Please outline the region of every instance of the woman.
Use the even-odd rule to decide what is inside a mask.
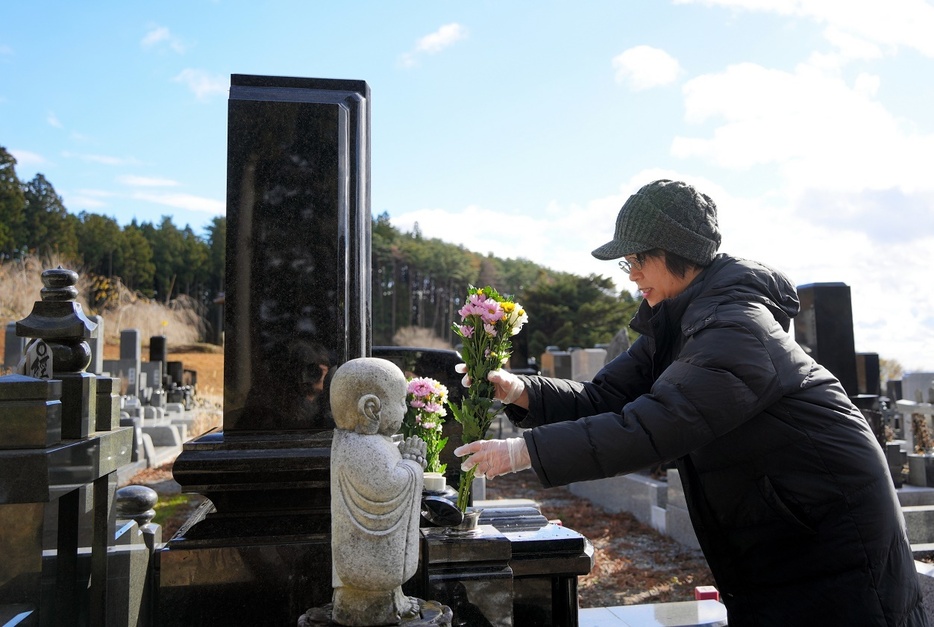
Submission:
[[[512,421],[527,429],[520,438],[474,442],[454,451],[487,478],[531,467],[545,487],[619,475],[673,460],[678,466],[694,528],[725,604],[730,625],[927,625],[918,580],[900,508],[884,455],[862,414],[851,402],[837,379],[807,355],[787,332],[800,306],[793,284],[781,273],[755,262],[715,253],[721,244],[714,201],[685,183],[660,179],[641,188],[620,209],[613,240],[592,252],[598,259],[618,259],[644,298],[630,326],[642,335],[628,351],[605,366],[590,383],[496,372],[490,375]]]

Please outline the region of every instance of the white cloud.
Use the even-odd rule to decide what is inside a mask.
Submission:
[[[814,188],[844,191],[868,189],[881,190],[893,188],[921,190],[934,188],[926,165],[934,149],[934,135],[915,134],[873,98],[880,84],[877,77],[863,73],[851,85],[834,73],[826,73],[810,64],[801,64],[792,72],[768,69],[750,62],[728,67],[725,71],[692,79],[684,87],[686,118],[689,123],[714,122],[718,124],[707,138],[678,136],[672,141],[672,154],[682,158],[697,157],[729,169],[742,170],[764,164],[777,166],[793,192]]]
[[[879,76],[866,73],[859,73],[854,83],[854,91],[858,94],[867,98],[875,96],[878,92],[881,81]]]
[[[135,158],[125,158],[94,154],[85,154],[73,153],[69,151],[63,151],[62,156],[69,158],[76,158],[82,161],[112,166],[118,166],[138,163]]]
[[[456,23],[450,23],[442,26],[436,31],[419,39],[413,50],[403,54],[399,62],[405,67],[411,67],[417,64],[419,56],[429,54],[435,54],[466,38],[467,32],[466,28]]]
[[[634,91],[638,91],[675,82],[683,71],[678,61],[673,57],[663,50],[645,45],[641,45],[629,49],[613,58],[612,63],[615,70],[615,80],[621,84],[629,84]]]
[[[61,193],[66,206],[73,210],[99,209],[108,206],[106,200],[114,196],[112,192],[94,189],[80,189],[74,192],[65,191]]]
[[[48,162],[44,157],[37,153],[18,149],[10,149],[9,152],[16,160],[19,166],[38,166],[47,164]]]
[[[934,38],[930,37],[934,29],[934,6],[924,0],[888,0],[884,2],[876,0],[674,0],[678,4],[700,3],[710,6],[717,6],[806,18],[831,27],[826,34],[830,37],[837,37],[842,33],[892,49],[902,46],[913,48],[925,56],[934,57]]]
[[[58,128],[63,128],[63,125],[54,113],[50,112],[46,119],[48,124],[53,127]]]
[[[834,47],[838,49],[840,54],[848,60],[854,60],[858,59],[865,60],[877,59],[882,57],[883,53],[879,46],[872,42],[859,36],[844,32],[834,26],[829,26],[824,32],[825,37]]]
[[[175,208],[223,215],[226,210],[226,206],[224,202],[209,198],[197,196],[189,194],[161,194],[146,192],[138,192],[131,195],[135,199]]]
[[[150,187],[158,187],[177,186],[178,182],[174,180],[154,177],[146,177],[134,175],[126,175],[118,177],[119,182],[129,186]]]
[[[180,54],[185,52],[186,47],[179,38],[173,35],[167,27],[159,26],[154,26],[149,29],[140,42],[140,45],[144,48],[152,48],[166,46],[175,52]]]
[[[185,84],[192,93],[194,93],[197,99],[203,101],[208,99],[212,96],[220,94],[226,94],[228,89],[228,80],[222,76],[212,75],[202,70],[187,68],[178,74],[173,80]]]
[[[455,23],[451,23],[442,26],[435,32],[425,36],[418,40],[415,51],[434,54],[448,47],[454,43],[466,37],[467,33],[465,28],[459,24]]]

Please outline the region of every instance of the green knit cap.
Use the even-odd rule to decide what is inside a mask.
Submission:
[[[712,199],[684,182],[662,179],[645,185],[627,200],[618,214],[614,238],[591,253],[600,260],[609,260],[658,248],[678,255],[701,266],[707,266],[713,259],[721,241],[717,220],[716,205]]]

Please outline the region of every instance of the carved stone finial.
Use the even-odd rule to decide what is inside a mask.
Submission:
[[[154,507],[158,500],[158,493],[148,486],[132,484],[121,488],[116,491],[116,507],[118,519],[135,520],[141,528],[151,522],[155,515]]]
[[[74,270],[66,269],[59,265],[57,269],[46,270],[42,273],[41,278],[42,282],[45,287],[40,290],[41,297],[43,301],[74,301],[78,295],[78,291],[75,286],[79,275]]]
[[[79,293],[75,286],[78,279],[78,273],[60,266],[58,268],[45,270],[41,276],[44,287],[40,290],[41,300],[34,303],[32,312],[24,319],[16,323],[16,335],[22,337],[37,338],[47,342],[53,351],[53,372],[80,372],[85,370],[90,363],[91,358],[90,347],[86,340],[96,336],[97,324],[86,317],[80,304],[74,301]]]

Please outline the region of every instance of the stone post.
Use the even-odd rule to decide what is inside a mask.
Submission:
[[[16,323],[17,335],[29,339],[26,371],[34,376],[12,375],[0,378],[0,526],[7,531],[0,537],[0,608],[21,603],[41,617],[41,625],[55,618],[76,624],[107,625],[108,548],[113,545],[114,531],[113,501],[117,469],[128,461],[132,431],[114,426],[111,404],[109,415],[97,416],[97,377],[84,371],[92,360],[88,341],[96,331],[96,325],[85,316],[76,300],[77,273],[60,267],[42,273],[41,301],[36,302],[30,315]],[[101,392],[113,388],[110,379]]]

